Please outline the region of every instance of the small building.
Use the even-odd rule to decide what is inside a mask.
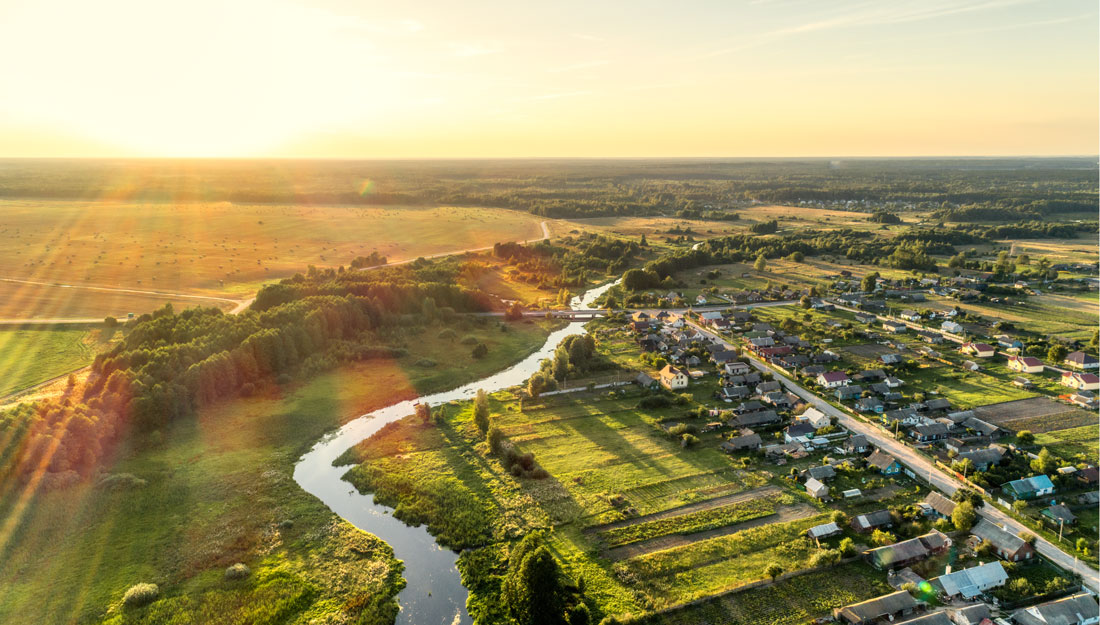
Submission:
[[[869,324],[874,323],[877,318],[876,315],[862,312],[858,312],[854,314],[856,321],[865,324]]]
[[[828,372],[824,372],[818,375],[816,380],[818,384],[826,388],[837,388],[846,384],[849,379],[846,373],[842,371],[830,371]]]
[[[955,571],[942,575],[934,581],[942,590],[943,595],[950,598],[959,597],[966,599],[974,599],[990,589],[1004,585],[1008,579],[1008,575],[999,561],[995,561],[966,569]]]
[[[908,328],[906,324],[889,320],[887,320],[882,322],[882,328],[888,332],[898,334],[906,332]]]
[[[853,517],[850,523],[851,527],[858,532],[864,533],[868,533],[876,529],[890,527],[894,524],[889,510],[884,509]]]
[[[1008,356],[1008,366],[1010,370],[1022,373],[1042,373],[1044,369],[1044,365],[1038,358],[1026,356],[1014,356]]]
[[[1080,593],[1068,597],[1013,611],[1011,618],[1016,625],[1096,625],[1100,620],[1100,609],[1095,598],[1090,593]]]
[[[795,417],[796,421],[808,423],[817,429],[831,425],[831,419],[826,415],[816,408],[810,407],[801,414]]]
[[[899,354],[893,353],[889,353],[887,354],[883,354],[879,356],[879,361],[883,364],[888,365],[901,363],[903,361],[903,357]]]
[[[929,534],[869,550],[863,556],[875,567],[881,570],[887,570],[909,566],[936,554],[942,553],[950,547],[951,541],[945,534],[934,529]]]
[[[857,434],[849,437],[844,443],[842,448],[845,453],[852,454],[861,454],[866,452],[870,447],[865,435],[861,434]]]
[[[1067,371],[1062,374],[1061,379],[1061,384],[1068,387],[1079,390],[1100,390],[1100,378],[1096,374],[1088,373],[1071,372]]]
[[[867,459],[868,465],[877,469],[885,475],[894,475],[901,472],[901,464],[891,455],[876,449]]]
[[[965,328],[960,324],[956,322],[952,321],[944,321],[941,325],[941,331],[958,335],[965,334]]]
[[[1100,469],[1093,467],[1089,467],[1080,470],[1076,473],[1075,478],[1079,483],[1089,486],[1096,485],[1100,479]]]
[[[1037,476],[1010,481],[1002,485],[1002,492],[1009,495],[1015,500],[1029,500],[1053,494],[1056,489],[1049,477],[1045,475]]]
[[[731,376],[750,374],[751,368],[747,363],[740,361],[726,361],[723,367],[724,373]]]
[[[887,621],[895,621],[912,614],[918,604],[908,591],[898,591],[890,594],[840,608],[834,609],[834,618],[840,622],[849,625],[870,625]],[[1048,625],[1028,623],[1024,625]]]
[[[836,477],[836,473],[834,467],[830,465],[821,465],[817,466],[811,467],[804,472],[810,478],[812,478],[822,482],[826,482]]]
[[[936,441],[948,438],[948,430],[947,426],[941,423],[934,423],[932,424],[915,426],[909,431],[909,436],[918,442],[922,443]]]
[[[999,464],[1006,452],[1005,448],[998,445],[993,445],[987,448],[961,452],[956,459],[961,460],[969,460],[973,465],[975,470],[984,471],[994,464]]]
[[[784,442],[788,443],[795,442],[802,438],[812,437],[816,429],[811,425],[807,423],[796,423],[787,427],[784,431]]]
[[[1083,371],[1088,370],[1100,369],[1100,361],[1095,357],[1082,351],[1074,351],[1067,355],[1063,362],[1065,366]]]
[[[899,316],[903,320],[915,322],[920,321],[921,315],[915,310],[908,309],[902,311]]]
[[[734,419],[736,427],[744,428],[747,427],[753,428],[778,423],[782,420],[774,410],[762,410],[754,412],[740,415]]]
[[[641,372],[635,377],[634,382],[643,388],[652,388],[658,383],[652,377],[645,373]]]
[[[948,609],[948,614],[954,625],[980,625],[986,620],[990,620],[991,616],[989,608],[985,603],[978,603],[961,608],[953,609]]]
[[[932,490],[926,497],[924,501],[932,512],[933,516],[950,519],[953,512],[957,504],[940,493]]]
[[[862,395],[863,389],[860,385],[855,385],[848,384],[837,387],[835,390],[835,394],[838,400],[844,400],[857,398]]]
[[[815,498],[823,500],[829,498],[829,490],[827,486],[821,482],[811,477],[805,483],[806,491]]]
[[[923,342],[931,344],[940,344],[944,342],[943,336],[939,333],[926,330],[919,330],[915,333]]]
[[[985,343],[981,343],[967,342],[969,343],[964,343],[960,349],[960,352],[979,358],[991,358],[997,353],[994,347]]]
[[[843,532],[835,522],[831,522],[829,523],[815,526],[807,530],[807,535],[812,539],[818,540],[831,537]]]
[[[856,409],[861,412],[870,412],[880,414],[884,411],[885,406],[881,399],[873,397],[866,397],[864,398],[860,398],[856,403]]]
[[[690,374],[686,370],[670,365],[666,365],[660,372],[660,384],[670,390],[680,390],[688,387],[690,378]]]
[[[1077,517],[1072,513],[1068,507],[1063,504],[1053,503],[1041,512],[1045,520],[1055,526],[1074,525],[1077,521]]]
[[[757,433],[751,433],[729,439],[721,444],[720,448],[727,453],[731,453],[743,451],[754,450],[760,448],[762,444],[762,439]]]
[[[988,520],[983,518],[971,530],[972,535],[984,542],[988,542],[997,556],[1006,560],[1016,562],[1031,559],[1035,552],[1031,544]]]

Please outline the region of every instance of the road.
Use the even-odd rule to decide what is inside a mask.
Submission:
[[[771,368],[765,363],[742,352],[744,357],[758,370],[770,372],[791,392],[830,417],[836,417],[841,424],[849,430],[863,435],[878,448],[892,455],[916,474],[925,479],[936,488],[950,495],[963,486],[960,481],[940,469],[932,462],[901,441],[896,440],[890,432],[880,427],[861,420],[837,408],[783,374]],[[1080,574],[1085,585],[1095,591],[1100,591],[1100,573],[1066,553],[1042,537],[1037,537],[1035,545],[1038,552],[1062,568]],[[988,504],[978,510],[979,515],[1003,526],[1015,535],[1024,532],[1035,533],[992,505]],[[692,323],[700,331],[730,348],[735,347],[719,335],[696,324]]]
[[[72,284],[0,277],[0,282],[5,282],[31,285],[150,296],[168,299],[181,299],[213,302],[233,305],[228,314],[239,314],[247,310],[255,298],[237,300],[221,297],[107,286]],[[59,318],[8,318],[0,319],[0,326],[11,325],[45,325],[72,324],[89,325],[102,323],[104,318]],[[423,258],[436,258],[488,250],[494,246],[478,247],[438,253]],[[539,224],[543,234],[542,238],[533,240],[535,242],[548,240],[551,236],[547,221],[543,220]],[[366,270],[387,266],[405,264],[417,260],[416,257],[395,262],[364,268]],[[119,320],[125,320],[126,314],[119,314]]]

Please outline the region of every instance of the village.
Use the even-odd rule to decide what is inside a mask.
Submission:
[[[637,374],[637,385],[706,398],[709,409],[697,419],[679,418],[660,424],[665,433],[691,444],[714,445],[744,466],[759,462],[834,515],[834,521],[811,527],[805,534],[823,548],[834,547],[845,560],[859,558],[881,572],[895,592],[833,610],[832,618],[851,625],[904,621],[919,625],[1037,624],[1090,625],[1098,622],[1097,604],[1079,572],[1095,577],[1096,552],[1098,471],[1094,453],[1073,453],[1073,447],[1050,444],[1060,431],[1096,422],[1097,357],[1077,349],[1052,362],[1024,354],[1022,341],[971,322],[955,311],[932,313],[907,307],[925,299],[917,289],[889,290],[881,282],[875,293],[822,295],[817,289],[773,291],[722,297],[731,306],[715,310],[714,295],[695,298],[702,311],[685,308],[639,310],[622,319],[621,332],[630,336],[649,371]],[[683,303],[671,293],[655,298],[665,304]]]

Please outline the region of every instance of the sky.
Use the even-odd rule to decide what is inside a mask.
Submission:
[[[471,157],[718,157],[988,155],[1096,155],[1100,141],[1100,22],[1096,0],[874,0],[562,1],[535,3],[509,1],[239,0],[0,0],[0,157],[257,157],[380,158]]]

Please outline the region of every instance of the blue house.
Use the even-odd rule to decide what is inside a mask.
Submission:
[[[1016,500],[1027,500],[1054,494],[1055,488],[1049,477],[1045,475],[1038,476],[1020,479],[1005,483],[1002,487],[1003,492],[1010,495]]]
[[[892,456],[879,450],[875,450],[867,459],[868,465],[876,468],[885,475],[894,475],[900,473],[902,469],[901,464]]]

